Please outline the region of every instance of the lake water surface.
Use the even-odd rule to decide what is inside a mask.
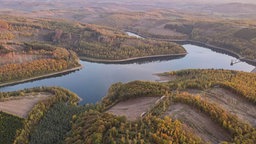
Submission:
[[[42,86],[58,86],[66,88],[74,92],[80,96],[83,100],[81,104],[91,103],[95,103],[101,100],[106,94],[108,89],[113,83],[120,82],[127,82],[135,80],[150,80],[154,81],[159,79],[158,77],[152,74],[176,70],[196,68],[207,68],[224,69],[228,69],[244,71],[249,72],[253,70],[254,66],[248,64],[243,62],[238,63],[232,66],[230,64],[231,60],[236,58],[227,55],[215,52],[209,49],[193,45],[188,44],[183,46],[187,51],[188,53],[185,57],[177,59],[169,60],[156,60],[149,62],[143,63],[121,64],[105,64],[88,62],[84,61],[79,61],[83,65],[83,69],[65,75],[42,79],[15,85],[0,88],[0,91],[13,91],[28,88]]]

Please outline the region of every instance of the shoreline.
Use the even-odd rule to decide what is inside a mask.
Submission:
[[[51,73],[38,76],[33,77],[20,80],[10,82],[2,83],[0,84],[0,88],[5,86],[14,85],[22,83],[31,81],[40,79],[49,77],[57,75],[66,73],[75,71],[79,70],[83,68],[82,64],[81,66],[76,67],[64,70],[57,72],[55,72]]]
[[[164,82],[162,83],[172,81],[176,79],[176,76],[167,75],[163,74],[166,72],[162,73],[157,73],[151,74],[157,77],[158,79],[153,81],[157,82],[161,82],[160,83]],[[256,68],[255,68],[251,71],[247,73],[251,73],[256,74]]]
[[[139,34],[139,33],[132,30],[130,30],[124,29],[126,30],[122,30],[124,31],[133,33],[140,36],[144,38],[156,40],[158,40],[172,42],[180,44],[193,44],[199,46],[200,46],[211,49],[212,50],[233,56],[241,61],[245,62],[252,65],[256,67],[256,60],[254,60],[248,59],[233,51],[228,49],[217,46],[216,46],[209,44],[203,42],[197,41],[186,39],[181,40],[177,39],[169,39],[153,38],[149,37],[142,34]]]
[[[139,60],[143,60],[155,58],[177,58],[182,57],[188,54],[186,53],[179,53],[181,54],[176,54],[158,55],[148,56],[140,57],[136,57],[124,59],[118,60],[110,60],[98,59],[83,57],[79,57],[80,60],[86,60],[84,61],[94,62],[110,64],[116,64],[129,63],[129,62],[131,63]],[[51,73],[38,76],[33,77],[15,81],[2,83],[0,84],[0,88],[6,86],[14,85],[31,81],[45,78],[53,76],[67,73],[82,69],[83,68],[82,64],[81,66],[76,67],[60,71]]]
[[[82,60],[92,62],[104,63],[108,64],[123,63],[129,63],[129,62],[131,63],[138,60],[145,60],[155,58],[176,58],[185,56],[189,53],[182,53],[178,54],[171,54],[155,55],[148,56],[136,57],[130,58],[118,60],[112,60],[102,59],[90,58],[82,56],[78,58],[80,58],[80,60]]]
[[[189,40],[169,40],[172,42],[184,44],[193,44],[199,46],[200,46],[213,50],[217,52],[219,52],[230,55],[238,59],[243,62],[245,62],[254,66],[256,66],[256,60],[254,60],[248,59],[233,51],[220,47],[205,43],[199,41]]]

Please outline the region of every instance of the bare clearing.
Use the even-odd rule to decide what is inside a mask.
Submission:
[[[22,63],[31,61],[43,58],[46,56],[35,55],[23,54],[19,54],[12,52],[11,53],[5,54],[0,54],[1,59],[0,60],[0,66],[7,64]]]
[[[209,102],[219,106],[223,109],[229,112],[234,115],[238,116],[239,119],[250,124],[255,127],[256,127],[256,106],[240,96],[237,95],[225,89],[221,88],[213,88],[203,92],[205,91],[195,90],[187,90],[189,93],[197,95],[198,94],[205,100]]]
[[[26,118],[28,114],[35,104],[45,99],[51,95],[47,93],[37,93],[36,95],[32,95],[24,96],[16,98],[11,97],[13,98],[4,99],[4,101],[0,101],[0,111],[1,111],[18,116],[24,118]]]
[[[179,120],[187,126],[184,127],[186,127],[197,135],[202,138],[203,141],[211,143],[218,143],[222,141],[228,141],[232,138],[231,137],[226,130],[225,130],[217,124],[211,120],[208,116],[189,106],[184,104],[181,104],[177,103],[179,104],[174,104],[169,107],[169,110],[163,115],[167,115],[174,119],[178,119]]]
[[[247,122],[253,126],[256,127],[256,106],[245,99],[229,91],[222,88],[212,88],[214,89],[210,89],[204,96],[204,99],[207,99],[208,101],[220,106],[221,107],[226,110],[230,112],[230,113],[238,116],[238,118],[246,122]]]
[[[131,121],[135,120],[140,117],[143,113],[148,111],[156,102],[159,98],[160,97],[142,97],[138,98],[130,99],[126,101],[120,102],[108,110],[107,112],[111,113],[115,115],[122,116],[126,116],[128,120],[132,120]]]
[[[166,82],[173,81],[177,79],[177,76],[173,75],[166,75],[156,74],[152,74],[158,77],[159,79],[155,81],[160,82]]]

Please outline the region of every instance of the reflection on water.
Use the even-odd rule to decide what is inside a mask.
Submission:
[[[187,50],[188,54],[184,57],[177,59],[155,59],[151,62],[146,60],[146,63],[138,62],[127,64],[108,64],[96,63],[81,61],[81,63],[84,67],[82,70],[70,73],[65,75],[48,78],[11,86],[4,87],[0,88],[0,91],[11,91],[39,86],[57,86],[64,87],[78,94],[83,100],[80,104],[94,103],[100,100],[106,93],[111,84],[118,82],[127,82],[135,80],[158,80],[158,77],[151,74],[169,71],[185,69],[194,68],[204,68],[227,69],[238,70],[250,72],[255,67],[243,62],[241,62],[236,64],[232,66],[230,65],[231,59],[234,59],[234,57],[212,51],[212,50],[197,46],[188,44],[183,46]]]

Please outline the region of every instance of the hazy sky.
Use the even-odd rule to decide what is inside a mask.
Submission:
[[[69,2],[76,1],[76,2],[79,1],[83,2],[85,1],[89,1],[100,2],[105,1],[103,2],[109,1],[116,2],[120,1],[118,2],[136,1],[140,1],[157,2],[194,2],[211,3],[229,3],[233,2],[246,3],[252,3],[256,4],[256,0],[211,0],[213,1],[209,0],[117,0],[119,1],[115,0],[30,0],[29,2],[34,2],[38,1],[43,2],[54,2],[69,1]],[[23,1],[25,0],[0,0],[1,1]],[[27,2],[29,1],[26,1]]]
[[[230,3],[234,2],[243,3],[252,3],[256,4],[256,0],[211,0],[213,1],[209,0],[144,0],[147,1],[154,1],[158,2],[156,1],[163,2],[188,2],[192,3],[190,2],[194,3],[192,2],[199,3]],[[137,0],[139,1],[141,0]]]

